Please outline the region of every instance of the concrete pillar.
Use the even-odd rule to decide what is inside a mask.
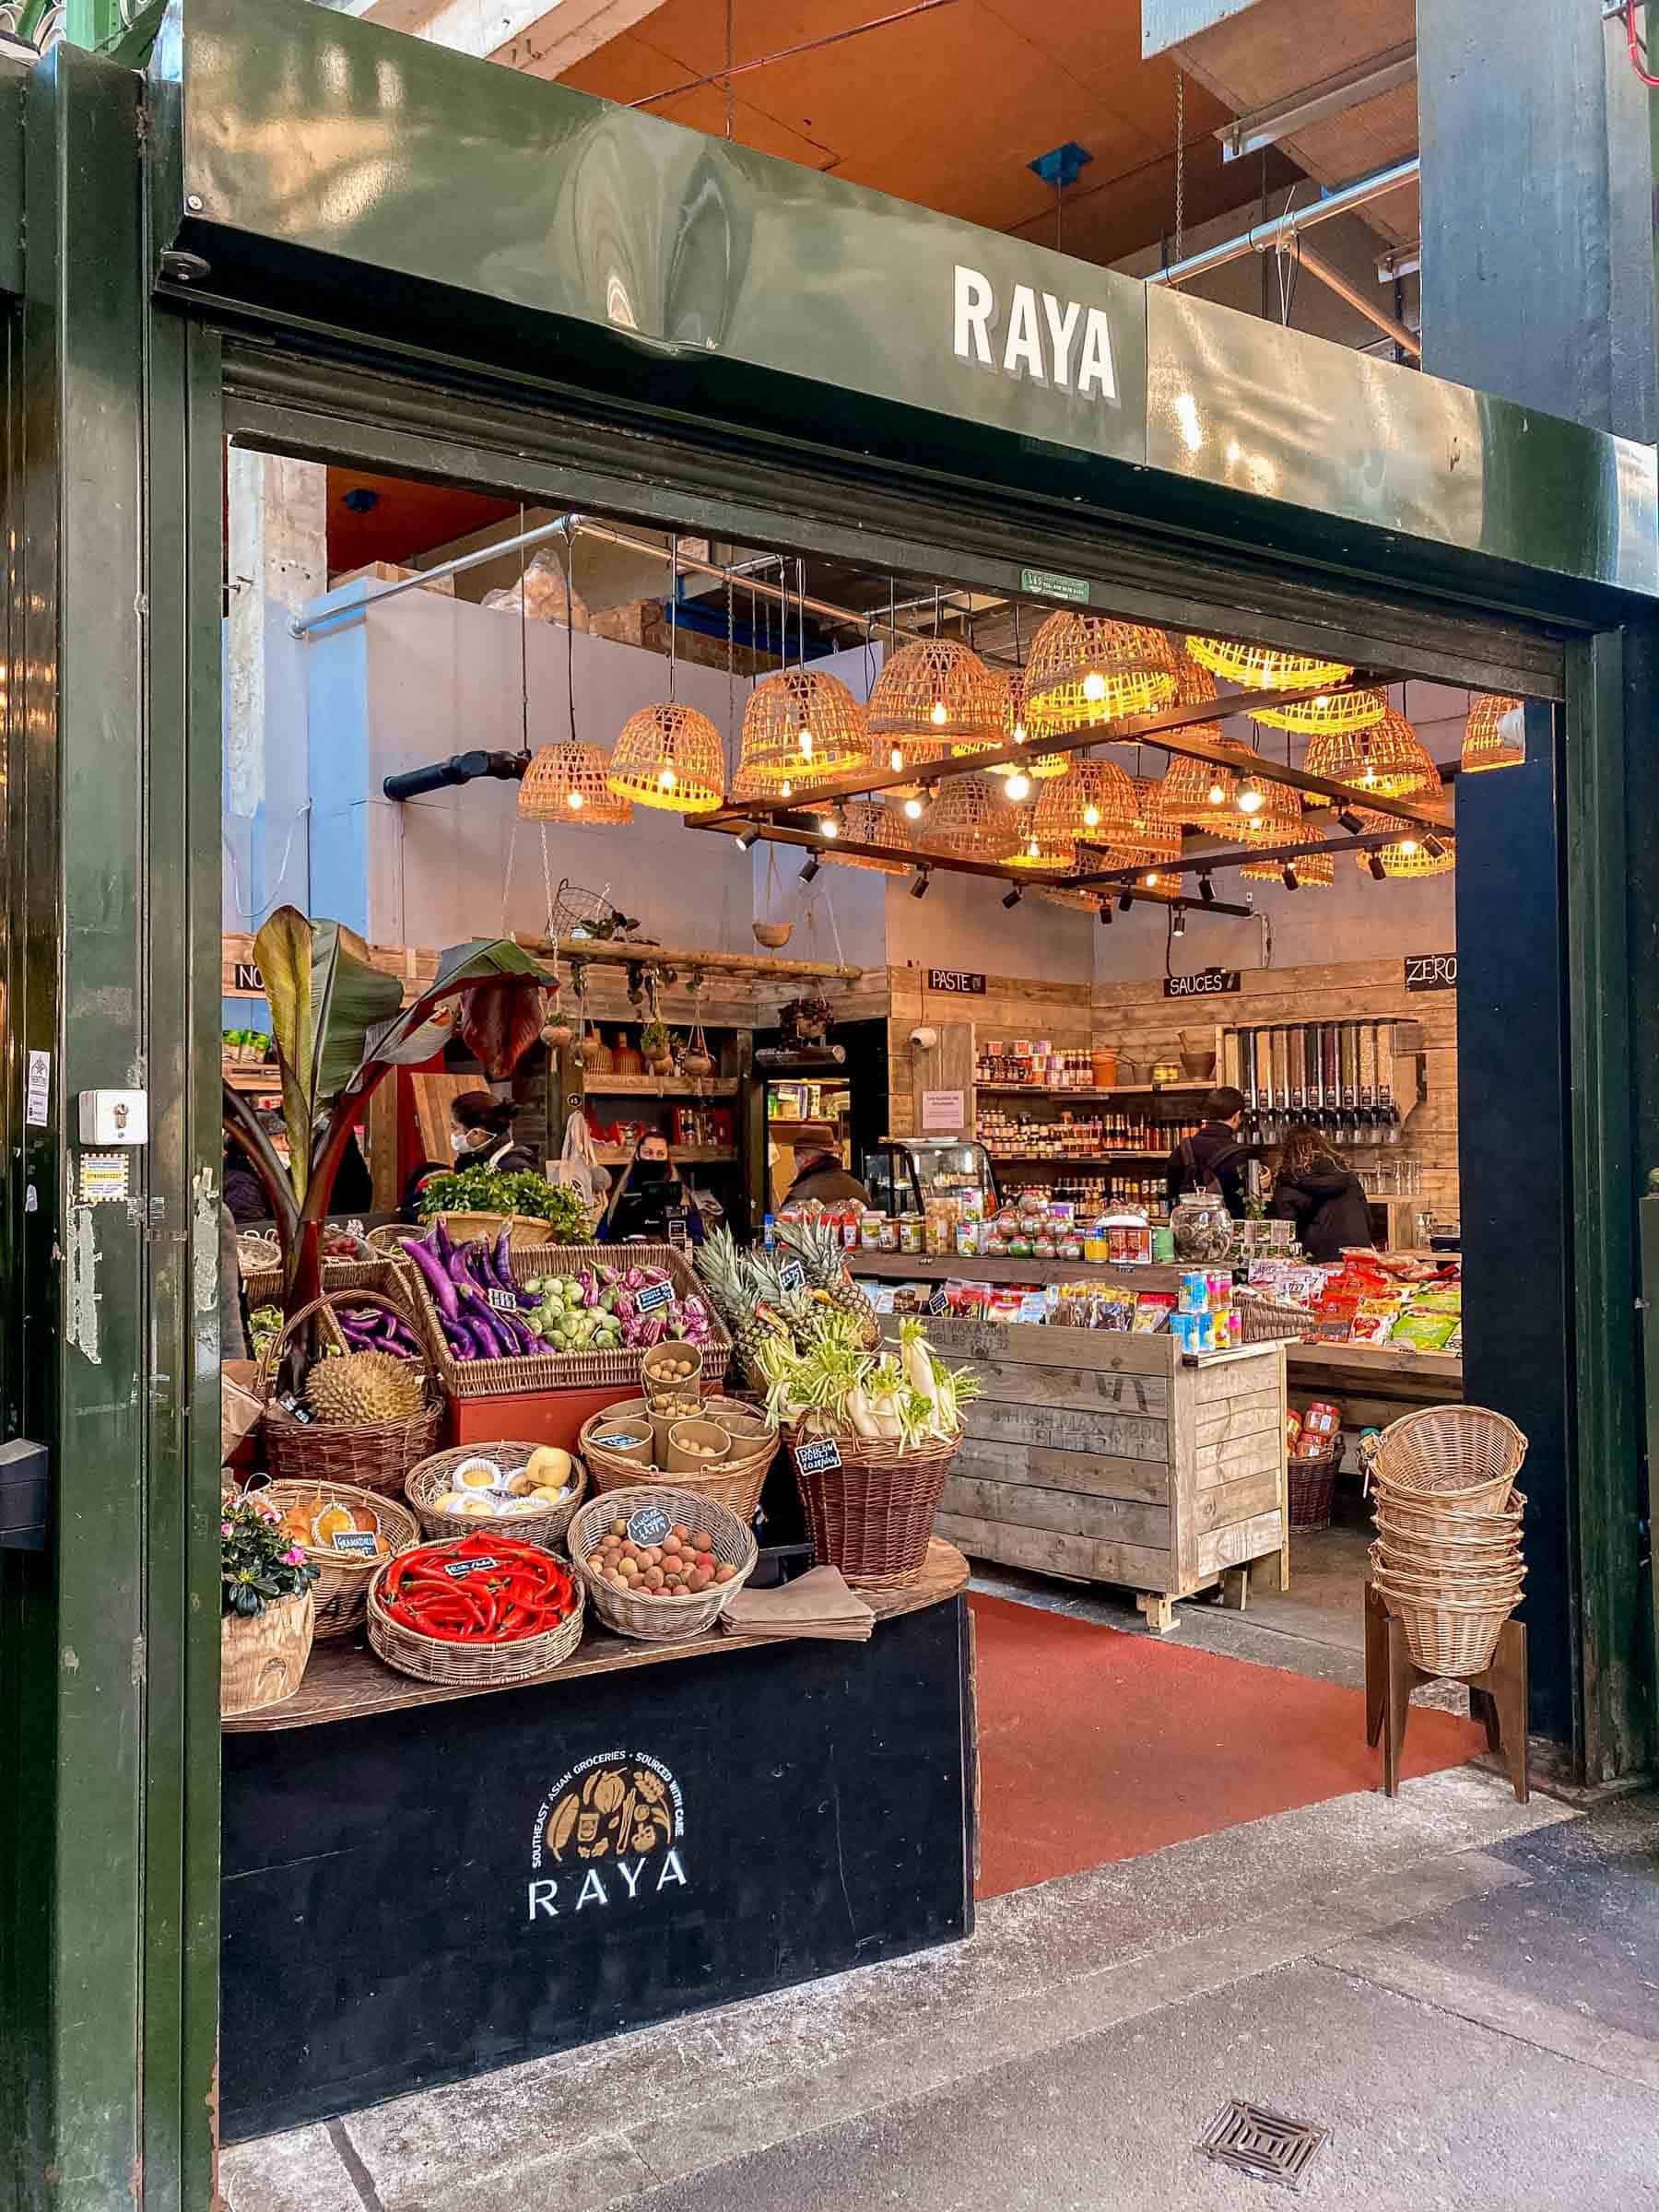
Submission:
[[[280,629],[301,606],[327,589],[326,470],[322,465],[232,447],[228,455],[229,557],[229,612],[226,807],[230,815],[251,818],[266,798],[266,727],[269,677],[267,630]]]
[[[1630,65],[1624,24],[1592,0],[1512,0],[1501,8],[1457,0],[1418,0],[1424,370],[1595,428],[1652,442],[1655,437],[1653,177],[1649,96]]]

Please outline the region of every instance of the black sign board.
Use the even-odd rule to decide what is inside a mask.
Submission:
[[[258,964],[253,961],[234,961],[233,966],[233,988],[237,993],[247,992],[264,993],[265,988],[264,982]]]
[[[984,973],[929,968],[927,971],[927,988],[938,994],[966,995],[985,995],[988,979]]]
[[[1409,991],[1455,989],[1458,978],[1458,964],[1456,952],[1406,956],[1404,964],[1405,987]]]
[[[1165,977],[1163,992],[1166,998],[1182,998],[1240,994],[1241,986],[1241,971],[1212,969],[1192,974]]]

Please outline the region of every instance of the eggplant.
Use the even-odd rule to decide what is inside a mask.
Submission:
[[[452,1321],[459,1318],[459,1302],[455,1286],[435,1247],[418,1239],[406,1241],[403,1249],[418,1265],[441,1317]]]
[[[446,1266],[453,1249],[453,1243],[448,1234],[444,1220],[440,1217],[433,1221],[430,1232],[431,1241],[437,1258]]]
[[[493,1256],[495,1271],[500,1287],[516,1294],[516,1287],[511,1266],[511,1225],[504,1225],[498,1237]]]

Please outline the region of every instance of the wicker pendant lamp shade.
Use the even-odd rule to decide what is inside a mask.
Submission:
[[[1047,825],[1070,833],[1075,840],[1100,846],[1135,833],[1145,811],[1135,780],[1110,759],[1079,759],[1073,774],[1062,784],[1045,787],[1042,796],[1048,803]]]
[[[1035,888],[1036,897],[1055,906],[1094,914],[1099,912],[1105,901],[1101,894],[1088,890],[1050,886],[1040,886]]]
[[[1305,686],[1311,689],[1345,682],[1352,674],[1351,665],[1317,657],[1200,635],[1189,635],[1186,641],[1187,652],[1206,669],[1244,688],[1257,690],[1284,689]]]
[[[1361,729],[1318,733],[1310,738],[1304,764],[1308,771],[1350,785],[1359,794],[1407,798],[1438,783],[1435,765],[1405,716],[1389,708],[1379,722]]]
[[[1167,635],[1158,628],[1064,610],[1048,616],[1036,633],[1025,672],[1026,722],[1030,735],[1045,736],[1126,715],[1154,711],[1175,699],[1178,674],[1175,652]]]
[[[852,868],[893,875],[906,874],[913,864],[914,846],[903,819],[880,802],[870,798],[848,802],[843,808],[841,836],[848,842],[880,846],[897,855],[891,860],[848,853],[829,845],[821,853],[821,859]]]
[[[1448,832],[1432,833],[1438,852],[1429,851],[1426,832],[1402,825],[1403,834],[1399,841],[1377,849],[1377,853],[1386,876],[1392,879],[1423,878],[1450,873],[1455,865],[1455,839]],[[1370,855],[1362,852],[1354,856],[1362,871],[1371,875]]]
[[[1247,844],[1264,844],[1294,841],[1302,834],[1302,797],[1295,788],[1264,778],[1247,777],[1241,779],[1240,796],[1259,795],[1262,804],[1250,810],[1236,807],[1230,828]]]
[[[1460,767],[1463,773],[1479,772],[1524,762],[1524,701],[1520,698],[1485,694],[1472,702],[1461,751]]]
[[[724,768],[720,735],[712,723],[701,713],[678,702],[664,702],[637,712],[623,724],[609,762],[607,782],[611,793],[648,807],[687,814],[703,811],[723,804]]]
[[[1016,812],[999,788],[980,775],[962,773],[945,780],[917,834],[916,842],[922,850],[957,857],[997,863],[1007,859],[1016,843]]]
[[[1381,688],[1362,688],[1347,692],[1316,694],[1277,708],[1245,709],[1254,720],[1285,730],[1312,736],[1369,727],[1382,721],[1389,709],[1386,695]]]
[[[1045,812],[1043,801],[1048,792],[1061,790],[1063,786],[1051,784],[1037,797],[1026,801],[1013,809],[1014,826],[1012,846],[1006,856],[1008,865],[1065,871],[1073,868],[1077,859],[1077,841],[1070,830],[1056,820],[1052,807]]]
[[[1031,734],[1026,720],[1024,671],[996,677],[1005,688],[1004,746],[1024,745]],[[1071,771],[1072,758],[1063,753],[1039,755],[1020,763],[998,763],[986,771],[1005,779],[1020,773],[1036,782],[1065,777]]]
[[[1238,776],[1233,769],[1186,757],[1173,757],[1159,787],[1158,805],[1164,820],[1198,829],[1230,830],[1235,819]],[[1184,705],[1204,705],[1218,699],[1214,676],[1188,650],[1178,654],[1178,701]],[[1225,747],[1247,766],[1256,759],[1253,748],[1228,737],[1219,721],[1193,725],[1187,734]]]
[[[963,642],[945,638],[927,638],[908,642],[886,661],[869,695],[868,725],[872,737],[943,741],[955,752],[995,749],[1003,746],[1006,701],[1002,684],[975,653]]]
[[[867,765],[870,756],[870,742],[862,707],[846,686],[831,674],[796,665],[767,677],[755,686],[745,710],[740,757],[733,794],[740,798],[781,794],[785,784],[805,784]]]
[[[520,784],[518,814],[528,818],[591,827],[626,826],[632,820],[633,801],[613,792],[606,782],[608,762],[596,746],[569,738],[536,749]]]
[[[1332,888],[1335,881],[1335,856],[1328,853],[1297,855],[1292,864],[1299,888]],[[1241,877],[1260,880],[1282,881],[1286,863],[1278,859],[1261,859],[1245,864],[1240,870]]]
[[[1181,826],[1168,819],[1161,810],[1159,779],[1133,776],[1129,780],[1135,794],[1135,814],[1122,834],[1104,848],[1100,865],[1106,871],[1147,867],[1165,869],[1180,861],[1182,841]]]

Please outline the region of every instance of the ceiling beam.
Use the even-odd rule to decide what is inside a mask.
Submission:
[[[1414,80],[1417,73],[1416,41],[1406,41],[1371,59],[1288,97],[1241,114],[1215,131],[1226,163],[1285,140],[1302,128],[1327,120]]]

